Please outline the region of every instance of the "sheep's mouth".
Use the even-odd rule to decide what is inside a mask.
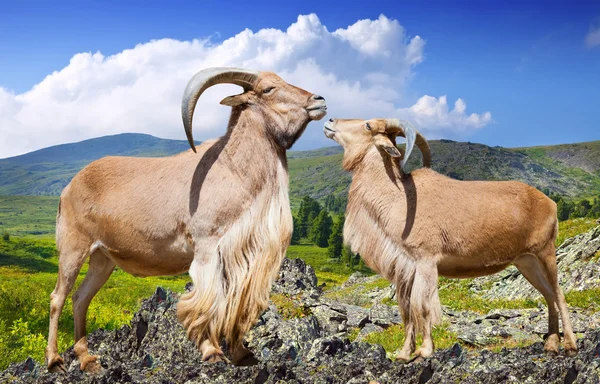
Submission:
[[[329,122],[327,122],[324,126],[323,131],[326,137],[330,139],[333,139],[337,131],[336,131],[328,126]]]
[[[326,115],[327,111],[327,106],[324,104],[321,105],[313,106],[306,109],[308,113],[311,120],[319,120],[323,118]]]

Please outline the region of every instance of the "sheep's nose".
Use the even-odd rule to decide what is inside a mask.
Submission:
[[[334,120],[335,119],[331,118],[330,117],[329,122],[334,122]]]
[[[315,94],[312,96],[313,101],[314,100],[325,100],[322,96]]]

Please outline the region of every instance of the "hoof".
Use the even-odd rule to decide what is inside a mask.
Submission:
[[[577,349],[576,348],[574,349],[565,349],[565,352],[566,356],[571,357],[575,357],[578,353]]]
[[[209,355],[206,355],[208,356],[202,358],[202,361],[209,363],[228,362],[228,361],[222,353],[213,353]]]
[[[52,373],[68,373],[64,364],[64,360],[59,356],[57,356],[57,357],[48,362],[48,371]]]
[[[424,361],[426,359],[422,356],[418,355],[414,357],[410,362],[412,362],[419,363]]]
[[[85,372],[88,373],[92,374],[96,374],[100,373],[103,369],[99,362],[98,363],[99,356],[95,356],[89,355],[83,358],[80,365],[80,369]]]
[[[392,360],[393,360],[400,362],[407,363],[411,361],[410,354],[406,352],[400,351],[394,355]]]
[[[418,358],[421,358],[420,362],[421,361],[424,359],[431,357],[433,355],[433,351],[428,349],[420,348],[415,352],[415,360],[416,362]]]
[[[549,336],[548,337],[544,345],[544,351],[550,356],[557,356],[559,352],[559,347],[560,339],[558,335],[557,334],[553,334]]]

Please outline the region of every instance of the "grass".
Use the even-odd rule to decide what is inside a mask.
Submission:
[[[282,294],[271,294],[270,299],[276,307],[278,312],[281,314],[284,320],[288,320],[294,318],[300,318],[305,317],[311,314],[310,308],[307,308],[302,305],[292,297]]]
[[[359,284],[357,284],[344,288],[331,290],[325,294],[325,297],[334,300],[344,302],[349,304],[361,306],[367,308],[371,307],[372,303],[371,299],[366,297],[365,294],[375,289],[380,289],[387,288],[390,284],[390,282],[383,278],[379,278],[373,281]],[[397,305],[394,301],[391,305]]]
[[[459,311],[466,310],[482,313],[486,313],[493,309],[514,309],[537,308],[540,303],[540,300],[526,299],[509,300],[497,299],[491,300],[480,297],[469,289],[470,285],[470,279],[464,279],[460,280],[454,279],[440,278],[439,285],[441,288],[439,291],[440,302],[451,309]]]
[[[0,233],[7,232],[12,236],[37,235],[53,235],[55,230],[55,223],[59,197],[50,196],[0,196]]]
[[[52,238],[13,238],[7,242],[0,239],[0,370],[5,369],[9,363],[22,360],[29,356],[43,362],[49,315],[49,296],[56,283],[58,264],[58,260]],[[87,320],[88,332],[99,328],[115,329],[129,322],[143,299],[151,295],[158,285],[181,292],[189,280],[188,276],[137,278],[117,269],[92,302],[89,309]],[[73,331],[72,302],[70,296],[66,302],[59,324],[59,350],[63,351],[68,346],[73,344]],[[87,263],[80,272],[74,291],[80,285],[87,271]]]
[[[58,267],[58,260],[53,236],[57,197],[0,196],[0,234],[9,233],[9,240],[0,239],[0,370],[6,368],[9,363],[19,361],[31,356],[41,362],[44,358],[49,313],[49,295],[55,286]],[[189,280],[189,276],[136,278],[117,268],[108,281],[91,303],[87,319],[89,332],[99,328],[114,329],[128,323],[139,306],[142,299],[151,295],[158,285],[180,292]],[[325,285],[326,295],[354,295],[374,289],[387,287],[389,282],[381,278],[357,287],[333,290],[357,270],[349,267],[342,261],[328,258],[326,249],[309,244],[293,245],[288,250],[288,258],[301,258],[315,269],[319,284]],[[455,310],[468,310],[485,313],[492,309],[512,309],[537,307],[541,300],[484,300],[469,290],[469,280],[440,279],[440,298],[442,303]],[[285,319],[310,315],[310,311],[298,304],[294,297],[274,294],[271,299]],[[64,351],[73,341],[72,303],[69,296],[59,323],[59,350]],[[598,308],[600,301],[600,288],[581,292],[568,292],[566,296],[568,305],[585,308]],[[559,243],[565,238],[584,232],[597,225],[593,219],[575,219],[559,223]],[[369,336],[367,341],[381,343],[388,350],[396,350],[403,336],[403,327],[397,326],[389,328],[380,334]],[[435,330],[436,345],[440,347],[452,345],[457,339],[442,325]],[[87,271],[87,263],[82,269],[77,280],[76,287],[81,283]],[[498,346],[512,345],[510,340],[499,340]],[[364,266],[360,271],[368,275],[374,274]],[[352,330],[349,337],[356,338],[359,330]],[[387,300],[385,304],[396,305],[395,301]]]
[[[394,352],[403,345],[405,334],[404,325],[400,324],[391,326],[380,332],[373,332],[365,337],[364,341],[375,344],[379,344],[388,352]],[[457,335],[449,330],[447,323],[443,323],[438,326],[434,327],[432,331],[432,335],[436,348],[448,348],[459,341]],[[420,334],[417,338],[417,347],[422,341],[422,337]]]
[[[565,298],[569,306],[573,306],[581,308],[589,308],[597,310],[600,309],[600,288],[595,288],[582,291],[570,291],[565,293]]]
[[[504,348],[513,348],[529,346],[535,342],[542,340],[535,336],[525,339],[518,339],[497,337],[490,339],[489,343],[484,346],[474,346],[460,340],[454,332],[450,331],[448,322],[445,322],[432,328],[432,336],[436,349],[442,349],[449,348],[457,342],[467,349],[472,351],[489,350],[495,352],[499,352]],[[405,336],[404,326],[401,324],[389,327],[382,331],[369,334],[364,338],[365,342],[373,344],[380,344],[388,354],[394,353],[402,347]],[[352,342],[358,337],[359,329],[354,329],[349,332],[349,338]],[[418,348],[422,341],[422,335],[418,335],[416,344]]]
[[[598,226],[597,219],[587,218],[577,218],[559,222],[559,232],[555,243],[557,247],[562,244],[566,239],[586,232],[595,227]]]
[[[300,245],[293,245],[288,248],[287,257],[293,259],[300,258],[313,267],[317,276],[319,284],[323,284],[326,290],[338,285],[347,280],[350,275],[357,271],[367,274],[374,274],[367,267],[359,268],[350,268],[343,260],[332,259],[327,256],[327,249],[310,244],[302,244]]]

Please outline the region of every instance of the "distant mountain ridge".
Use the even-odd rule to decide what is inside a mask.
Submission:
[[[182,152],[190,148],[187,141],[179,140],[162,139],[147,134],[125,133],[96,138],[74,143],[64,144],[53,146],[10,158],[0,159],[0,195],[60,195],[62,190],[76,173],[91,162],[106,156],[128,156],[159,157],[171,155]]]
[[[433,155],[433,168],[439,172],[462,180],[520,180],[541,189],[547,188],[551,191],[571,197],[585,197],[600,194],[600,141],[539,147],[513,148],[492,147],[480,144],[433,139],[430,143]],[[162,139],[147,135],[130,133],[103,137],[50,147],[15,157],[0,159],[0,195],[58,195],[76,173],[90,162],[105,156],[135,156],[156,157],[172,155],[189,149],[187,141]],[[323,198],[329,194],[346,194],[351,175],[341,168],[342,150],[339,145],[308,151],[292,151],[288,153],[290,173],[290,186],[292,201],[306,194],[318,199]],[[416,149],[409,165],[414,168],[420,165],[420,154]]]
[[[22,164],[53,162],[92,161],[105,156],[135,156],[156,157],[165,156],[184,151],[189,149],[188,141],[163,139],[146,134],[124,133],[85,140],[79,142],[56,145],[13,157],[0,159],[0,163],[6,162]]]

